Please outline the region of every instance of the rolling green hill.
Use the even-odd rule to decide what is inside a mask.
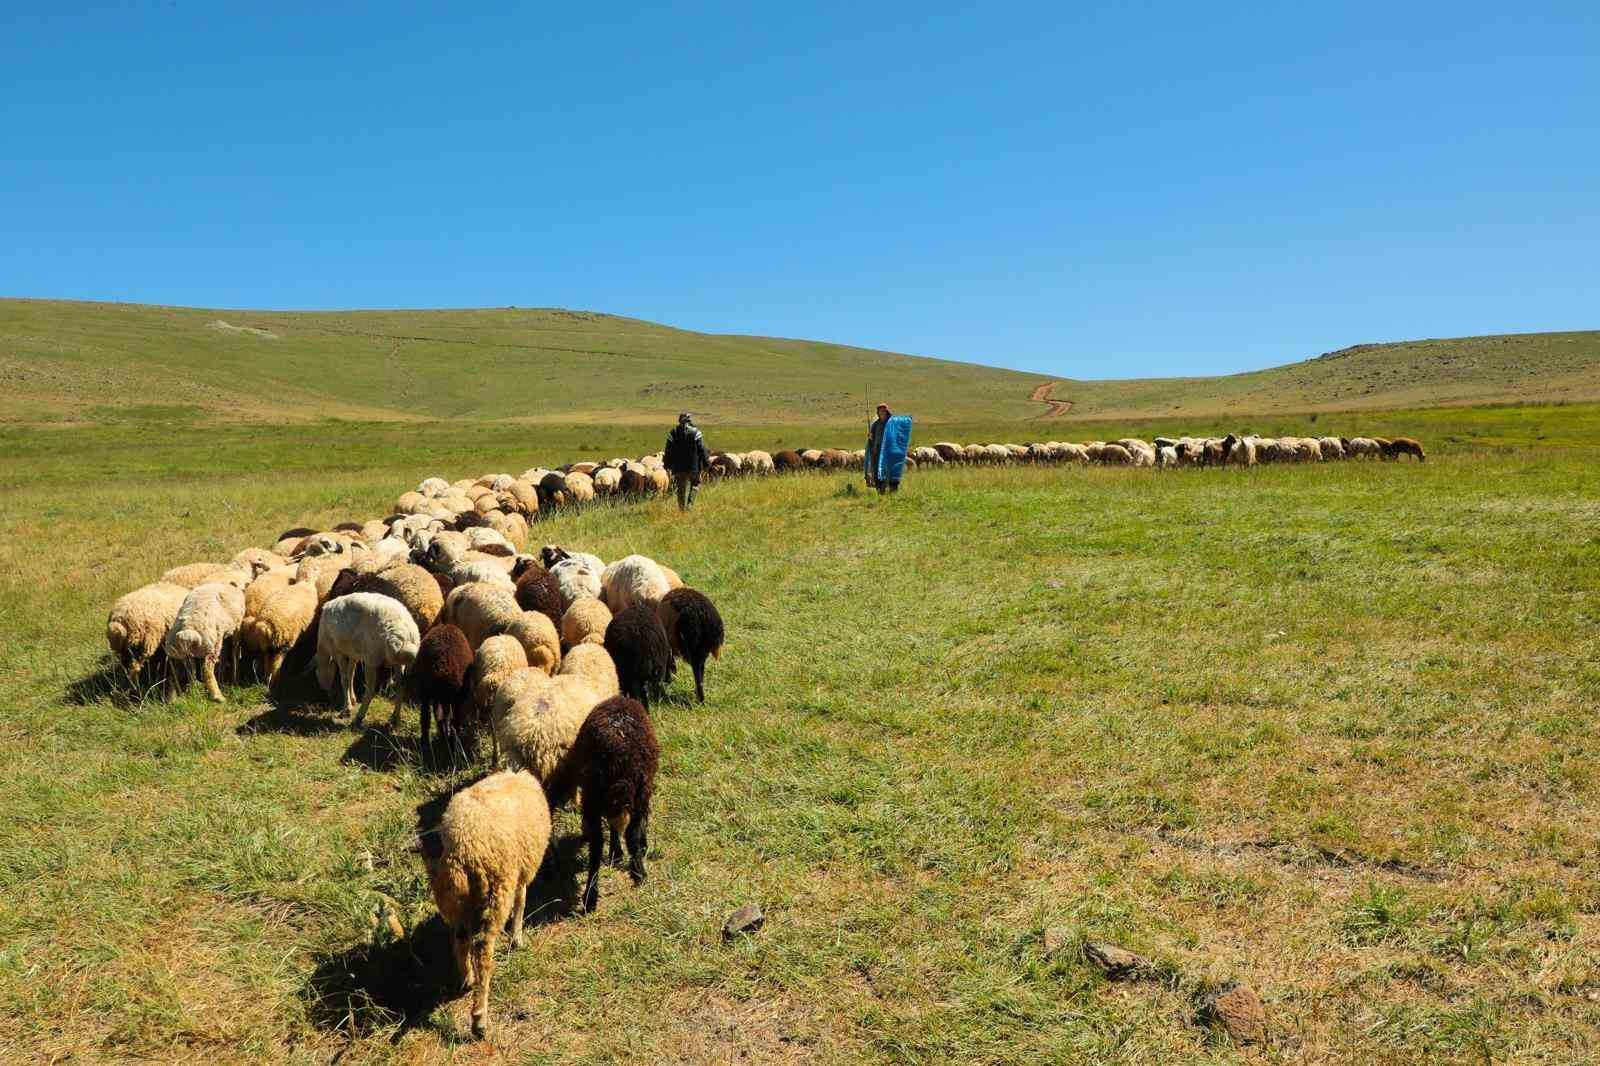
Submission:
[[[1191,417],[1519,402],[1600,400],[1600,332],[1530,334],[1363,345],[1273,369],[1221,377],[1056,381],[1034,374],[819,342],[698,333],[594,312],[518,308],[436,311],[256,312],[41,300],[0,300],[0,422],[33,423],[185,416],[275,421],[320,419],[652,423],[688,408],[709,424],[839,424],[857,421],[879,397],[935,423]]]

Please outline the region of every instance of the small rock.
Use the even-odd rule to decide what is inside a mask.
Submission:
[[[723,933],[724,939],[730,939],[742,933],[753,933],[763,926],[765,917],[760,907],[755,904],[748,904],[734,911],[724,924]]]
[[[1148,969],[1149,963],[1143,957],[1116,945],[1105,942],[1086,941],[1084,945],[1084,952],[1087,958],[1101,969],[1111,981],[1122,980],[1137,976]]]
[[[1205,999],[1198,1009],[1197,1020],[1205,1026],[1220,1025],[1237,1044],[1258,1044],[1266,1041],[1266,1021],[1264,1005],[1256,992],[1247,985],[1230,982]]]
[[[1064,927],[1054,926],[1045,929],[1043,935],[1043,948],[1045,956],[1052,958],[1059,956],[1070,944],[1072,940],[1071,932]]]

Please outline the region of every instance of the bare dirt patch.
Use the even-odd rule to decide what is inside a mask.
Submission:
[[[1073,405],[1072,401],[1057,400],[1053,398],[1053,390],[1060,382],[1052,381],[1043,384],[1034,389],[1030,395],[1029,399],[1034,402],[1041,402],[1047,404],[1049,409],[1040,417],[1059,417],[1071,409]]]

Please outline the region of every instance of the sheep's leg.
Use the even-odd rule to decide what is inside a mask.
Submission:
[[[622,859],[621,829],[630,822],[626,812],[609,818],[609,850],[607,858],[608,865],[621,865]]]
[[[583,901],[585,911],[593,912],[598,907],[600,871],[605,845],[602,819],[596,807],[586,802],[582,817],[583,828],[589,851],[588,876]]]
[[[703,684],[705,665],[704,657],[697,657],[692,663],[697,702],[704,704],[705,698]]]
[[[634,813],[627,826],[626,837],[630,860],[629,870],[635,884],[643,882],[647,875],[646,869],[647,833],[648,809]]]
[[[497,938],[508,917],[503,896],[493,893],[485,903],[485,910],[480,927],[472,939],[471,948],[476,979],[472,1008],[472,1033],[479,1039],[486,1037],[488,1030],[488,998],[494,963],[493,953]]]
[[[420,749],[427,749],[429,745],[431,710],[429,702],[424,701],[419,703],[420,733]],[[441,735],[444,731],[443,723],[441,719],[440,728]],[[395,722],[391,720],[391,728]],[[398,710],[395,717],[398,718]]]
[[[216,668],[217,660],[207,655],[202,661],[203,676],[206,690],[210,699],[215,702],[225,702],[216,677]]]
[[[405,695],[403,686],[396,682],[394,686],[393,709],[388,728],[392,732],[398,724],[400,718],[405,706]],[[443,729],[443,723],[441,719],[441,733]]]
[[[452,929],[452,943],[463,989],[470,990],[475,987],[476,979],[474,968],[474,959],[471,949],[472,935],[471,931],[464,921],[458,921]]]
[[[377,688],[377,670],[371,662],[363,663],[365,678],[365,693],[353,724],[359,725],[364,719]],[[355,672],[352,668],[352,682]]]
[[[352,660],[342,658],[339,663],[339,667],[344,687],[344,711],[348,714],[354,712],[357,706],[355,682],[356,663]],[[361,719],[358,715],[352,722],[352,727],[360,725]]]
[[[510,946],[514,949],[521,948],[523,944],[523,929],[528,883],[523,883],[518,886],[514,899],[511,917]]]
[[[286,654],[284,650],[276,650],[271,653],[266,674],[266,682],[269,686],[274,683],[282,669]]]
[[[240,652],[240,641],[237,634],[229,639],[231,658],[231,683],[237,686],[240,682],[239,674]]]

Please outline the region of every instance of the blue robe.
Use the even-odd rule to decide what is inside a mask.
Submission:
[[[910,445],[912,420],[910,416],[890,416],[883,426],[881,434],[874,434],[878,420],[869,423],[868,449],[865,458],[865,474],[876,483],[888,483],[901,481]],[[874,443],[873,436],[878,436],[878,440]]]

